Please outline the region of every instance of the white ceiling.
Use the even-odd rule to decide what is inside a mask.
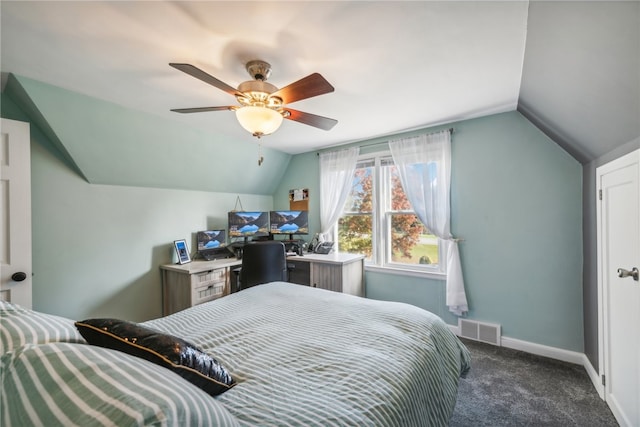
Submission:
[[[271,84],[281,87],[317,71],[335,87],[335,92],[292,104],[291,108],[339,120],[330,132],[286,120],[279,131],[263,139],[263,144],[292,154],[448,122],[517,109],[520,90],[527,33],[528,2],[519,1],[507,2],[400,2],[396,1],[280,2],[171,2],[69,1],[19,2],[1,1],[2,36],[1,72],[16,74],[214,132],[247,139],[253,138],[236,122],[233,112],[223,111],[181,115],[168,111],[172,108],[235,105],[235,98],[169,66],[169,62],[189,62],[234,87],[250,78],[243,67],[248,60],[261,59],[272,64]]]
[[[328,132],[287,120],[276,133],[262,139],[263,144],[293,154],[516,109],[584,164],[630,142],[640,143],[640,1],[283,1],[279,2],[159,1],[0,1],[1,27],[1,70],[4,83],[9,72],[202,129],[232,140],[254,141],[229,111],[188,114],[170,113],[171,108],[236,105],[232,96],[167,65],[172,61],[192,64],[234,87],[250,78],[243,65],[250,60],[263,59],[273,66],[269,82],[280,88],[318,71],[335,87],[335,92],[291,104],[294,109],[339,120],[337,125]]]

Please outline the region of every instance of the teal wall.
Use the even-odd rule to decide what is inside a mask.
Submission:
[[[309,189],[309,210],[315,213],[309,219],[309,224],[310,230],[319,231],[320,226],[319,211],[320,207],[319,202],[319,164],[317,152],[310,152],[297,155],[293,157],[294,161],[290,163],[284,175],[285,177],[280,182],[273,195],[274,205],[276,209],[289,209],[289,190],[296,189]],[[311,236],[306,239],[310,240]]]
[[[504,336],[575,351],[583,350],[582,275],[582,166],[516,111],[452,124],[454,130],[452,146],[452,184],[451,197],[453,234],[464,239],[460,248],[470,310],[468,318],[501,324]],[[449,313],[445,305],[444,281],[367,271],[366,276],[366,292],[368,298],[409,302],[438,314],[451,324],[457,324],[457,318]],[[276,207],[289,188],[310,187],[311,218],[319,217],[317,156],[313,152],[293,157],[274,197]],[[360,143],[378,142],[380,139]]]
[[[186,239],[192,250],[197,230],[227,227],[227,211],[235,208],[236,198],[240,196],[243,206],[248,209],[270,210],[273,205],[271,195],[240,194],[95,184],[89,183],[71,167],[39,127],[31,123],[31,152],[33,261],[33,309],[74,319],[93,317],[115,317],[138,321],[146,320],[161,316],[161,290],[160,265],[175,262],[172,243],[177,239]],[[28,118],[8,97],[2,96],[2,116],[29,122]]]
[[[174,262],[172,242],[177,239],[186,239],[193,251],[196,230],[226,228],[228,211],[234,209],[236,194],[89,184],[58,161],[36,142],[32,147],[33,277],[33,305],[35,309],[78,319],[103,316],[116,317],[139,321],[161,316],[161,281],[159,268],[161,264]],[[272,208],[271,196],[240,195],[244,205],[267,210]]]
[[[516,111],[447,125],[453,126],[452,231],[464,239],[460,246],[470,308],[469,318],[501,324],[504,336],[575,351],[583,351],[582,272],[582,169],[578,163]],[[140,321],[162,315],[159,265],[172,261],[171,242],[184,237],[192,244],[195,231],[226,225],[226,212],[235,208],[236,197],[240,195],[244,209],[288,208],[288,190],[308,187],[310,196],[310,232],[319,231],[319,172],[317,152],[279,158],[287,168],[278,172],[282,179],[266,185],[276,189],[269,193],[200,191],[89,183],[64,153],[53,139],[72,131],[76,117],[57,116],[51,122],[32,118],[42,110],[23,112],[27,102],[15,103],[3,95],[2,116],[31,121],[32,139],[32,176],[34,307],[39,310],[72,318],[111,316]],[[369,298],[407,302],[432,311],[454,325],[457,319],[446,310],[444,281],[366,271],[366,293]],[[27,97],[32,103],[51,88],[40,88],[34,83],[23,83]],[[150,149],[140,173],[153,162],[155,151]],[[117,122],[123,135],[129,128],[127,119]],[[62,92],[58,96],[70,103],[75,95]],[[143,141],[145,129],[134,127],[140,136]],[[153,117],[137,118],[153,124]]]

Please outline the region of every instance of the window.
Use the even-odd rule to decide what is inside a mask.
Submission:
[[[338,222],[337,236],[339,252],[365,253],[368,266],[374,266],[443,274],[441,263],[442,257],[437,238],[424,226],[415,213],[403,190],[397,170],[389,153],[380,153],[374,157],[360,158],[354,174],[351,192],[345,204],[344,211]]]

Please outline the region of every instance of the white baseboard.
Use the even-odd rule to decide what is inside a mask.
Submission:
[[[602,400],[605,400],[604,391],[604,387],[602,384],[601,377],[598,373],[593,367],[587,356],[583,355],[584,356],[582,365],[583,365],[597,392],[599,396]]]
[[[600,398],[604,400],[604,386],[602,386],[600,376],[594,368],[585,354],[539,344],[502,336],[501,339],[501,346],[545,357],[580,365],[584,367],[596,390]],[[459,337],[459,329],[457,325],[448,325],[449,329]]]
[[[585,354],[572,351],[557,348],[535,343],[502,336],[502,346],[513,349],[523,351],[528,353],[550,358],[576,364],[583,365],[584,355]]]
[[[583,353],[580,353],[539,344],[502,336],[501,339],[501,346],[541,356],[576,364],[582,365],[586,357]],[[449,329],[458,336],[460,335],[458,326],[448,324]]]

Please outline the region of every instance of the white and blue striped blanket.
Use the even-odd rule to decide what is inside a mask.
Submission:
[[[459,377],[469,369],[469,353],[439,317],[411,305],[371,300],[283,282],[275,282],[254,287],[144,324],[190,341],[212,355],[225,366],[237,382],[236,386],[214,398],[165,368],[116,351],[87,345],[76,331],[71,320],[26,310],[7,303],[0,303],[0,335],[1,355],[0,425],[125,426],[134,425],[204,426],[446,426],[454,408]]]

